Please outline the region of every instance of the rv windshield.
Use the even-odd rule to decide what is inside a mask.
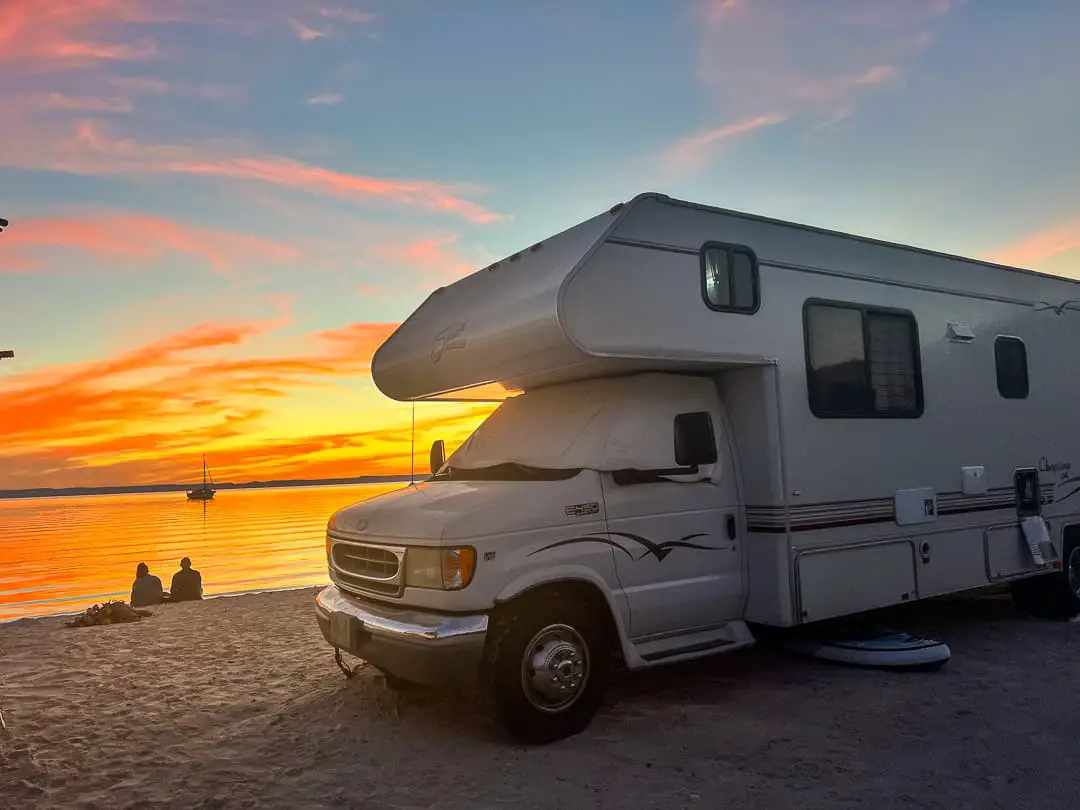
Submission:
[[[685,411],[716,411],[716,390],[708,378],[662,374],[644,374],[631,377],[579,381],[530,391],[502,403],[451,456],[435,478],[463,480],[547,480],[572,477],[583,469],[606,470],[645,470],[675,468],[673,441],[674,416]]]

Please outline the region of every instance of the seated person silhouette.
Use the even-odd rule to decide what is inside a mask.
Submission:
[[[149,569],[146,563],[140,562],[137,567],[136,578],[132,587],[130,603],[132,607],[140,607],[161,604],[164,600],[162,583],[158,577],[149,573]]]
[[[184,557],[180,562],[181,569],[172,576],[169,602],[176,602],[202,600],[202,583],[200,571],[192,568],[190,558]]]

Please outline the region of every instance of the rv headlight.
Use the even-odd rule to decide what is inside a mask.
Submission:
[[[476,556],[475,548],[467,547],[446,548],[432,547],[409,547],[406,553],[405,562],[405,586],[410,587],[450,590],[458,590],[466,587],[471,581],[475,572]]]

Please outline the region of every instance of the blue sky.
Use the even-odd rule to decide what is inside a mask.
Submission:
[[[706,0],[557,2],[236,0],[10,0],[0,21],[0,212],[14,223],[0,238],[0,340],[18,352],[0,368],[10,391],[41,406],[1,415],[9,423],[0,486],[147,480],[169,475],[209,447],[241,456],[249,444],[281,441],[280,470],[309,473],[407,464],[386,444],[311,450],[313,437],[382,431],[408,415],[373,391],[365,366],[374,345],[432,289],[645,190],[1070,275],[1080,275],[1080,165],[1074,141],[1080,125],[1080,52],[1069,39],[1080,27],[1080,6],[1068,0],[1024,4],[993,0]],[[89,392],[123,391],[131,418],[102,417]],[[252,394],[246,361],[286,359]],[[177,366],[206,370],[207,383],[195,394],[175,380]],[[199,413],[188,443],[161,439],[182,429],[184,408]],[[465,432],[478,416],[471,411],[449,416]],[[148,346],[162,346],[137,373],[130,370]]]

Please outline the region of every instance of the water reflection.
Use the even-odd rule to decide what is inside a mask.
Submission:
[[[402,486],[394,484],[235,490],[222,490],[213,501],[188,501],[183,492],[53,498],[0,501],[0,621],[26,616],[75,611],[108,598],[128,599],[137,564],[144,561],[167,587],[183,556],[190,556],[194,567],[201,571],[206,596],[262,589],[310,585],[327,582],[324,537],[326,521],[335,509]]]

